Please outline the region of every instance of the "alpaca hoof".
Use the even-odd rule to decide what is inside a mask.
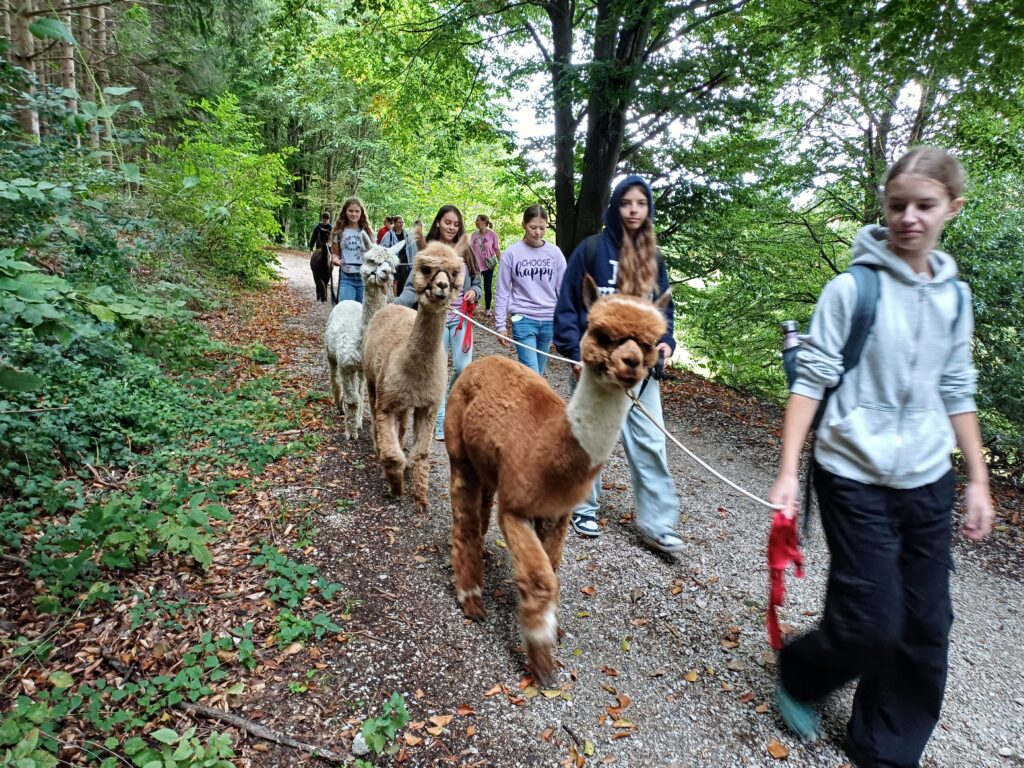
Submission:
[[[560,644],[566,633],[564,629],[559,625],[556,630],[556,634],[557,640]]]
[[[553,681],[556,663],[550,646],[539,646],[531,645],[527,647],[529,669],[531,673],[540,685],[545,685],[549,684]]]
[[[418,499],[414,501],[414,508],[417,513],[422,514],[426,514],[429,510],[429,503],[426,501]]]
[[[404,484],[403,480],[400,476],[397,480],[393,478],[386,478],[391,495],[397,497],[401,497],[404,492]]]
[[[477,594],[467,595],[461,602],[463,611],[466,617],[475,621],[483,621],[486,617],[486,610],[483,603],[481,595]]]

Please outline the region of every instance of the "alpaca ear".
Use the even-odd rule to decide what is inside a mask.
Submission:
[[[672,299],[672,292],[670,287],[659,297],[654,302],[655,307],[662,311],[664,311],[668,306]]]
[[[375,244],[365,231],[361,231],[362,236],[362,240],[366,250],[368,250],[374,246]]]
[[[589,273],[585,273],[582,288],[582,299],[584,307],[588,309],[598,299],[599,295],[598,289],[594,280]]]
[[[405,240],[401,240],[386,249],[394,256],[397,256],[404,248],[406,244]]]

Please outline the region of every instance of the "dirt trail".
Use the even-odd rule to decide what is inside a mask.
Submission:
[[[346,751],[367,705],[374,716],[393,691],[403,693],[413,721],[426,721],[400,755],[379,757],[375,764],[431,765],[558,766],[575,750],[592,752],[581,765],[721,767],[776,765],[766,746],[776,738],[788,749],[790,764],[835,768],[846,762],[839,745],[852,695],[849,689],[823,707],[828,739],[811,746],[798,745],[782,728],[770,705],[776,667],[762,627],[768,585],[764,553],[769,514],[702,471],[674,447],[669,452],[682,507],[680,530],[688,546],[677,559],[655,555],[641,545],[634,523],[627,468],[618,449],[605,473],[604,535],[589,542],[570,534],[563,563],[561,625],[567,633],[556,654],[562,665],[555,691],[520,690],[524,664],[515,619],[516,595],[509,558],[495,525],[487,538],[486,622],[466,623],[454,598],[449,559],[448,467],[443,442],[432,442],[430,514],[414,514],[410,498],[389,498],[366,436],[346,443],[339,420],[325,403],[325,418],[338,424],[322,452],[318,477],[324,490],[310,559],[331,579],[344,584],[353,603],[346,627],[353,639],[324,650],[321,684],[303,695],[288,695],[286,673],[269,682],[262,700],[252,703],[278,728],[317,736],[318,741]],[[1024,765],[1024,653],[1024,591],[1019,574],[1020,530],[1008,527],[991,542],[975,547],[958,540],[953,588],[956,615],[946,707],[922,765],[928,767]],[[676,376],[665,385],[666,426],[689,447],[740,484],[761,496],[770,485],[777,449],[778,410],[691,376]],[[308,311],[288,321],[308,334],[309,344],[290,363],[297,375],[310,376],[327,398],[329,386],[321,343],[328,307],[315,304],[307,257],[285,253],[280,260],[291,290],[308,301]],[[828,558],[819,532],[807,544],[808,577],[800,583],[789,577],[789,603],[783,617],[799,632],[812,626],[820,607]],[[475,355],[506,354],[488,335],[478,333]],[[548,379],[563,396],[568,394],[566,370],[554,363]],[[272,750],[261,765],[297,764],[298,754]],[[438,735],[430,735],[430,716],[455,715]]]

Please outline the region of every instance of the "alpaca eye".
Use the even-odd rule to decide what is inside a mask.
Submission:
[[[595,340],[599,345],[604,346],[609,346],[611,341],[607,334],[600,330],[596,329],[592,331]]]

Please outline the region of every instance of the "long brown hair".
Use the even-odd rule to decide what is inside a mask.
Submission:
[[[455,205],[449,204],[441,207],[435,217],[426,237],[426,242],[441,241],[441,236],[439,226],[441,220],[447,213],[454,213],[458,220],[459,226],[454,243],[451,244],[461,256],[469,272],[470,276],[474,277],[480,273],[479,265],[470,248],[469,239],[465,237],[464,220],[460,210]]]
[[[655,288],[658,274],[658,258],[657,243],[652,220],[649,215],[634,234],[622,229],[622,243],[619,254],[619,266],[617,282],[617,292],[642,297],[649,297]],[[638,188],[646,192],[642,184],[635,184],[622,191],[624,195],[629,189]]]
[[[344,204],[342,205],[340,214],[337,218],[330,234],[332,238],[348,227],[348,221],[346,213],[350,205],[358,205],[360,209],[360,217],[357,224],[358,228],[364,231],[372,242],[376,242],[375,238],[371,230],[365,207],[359,198],[354,196],[345,200]]]

